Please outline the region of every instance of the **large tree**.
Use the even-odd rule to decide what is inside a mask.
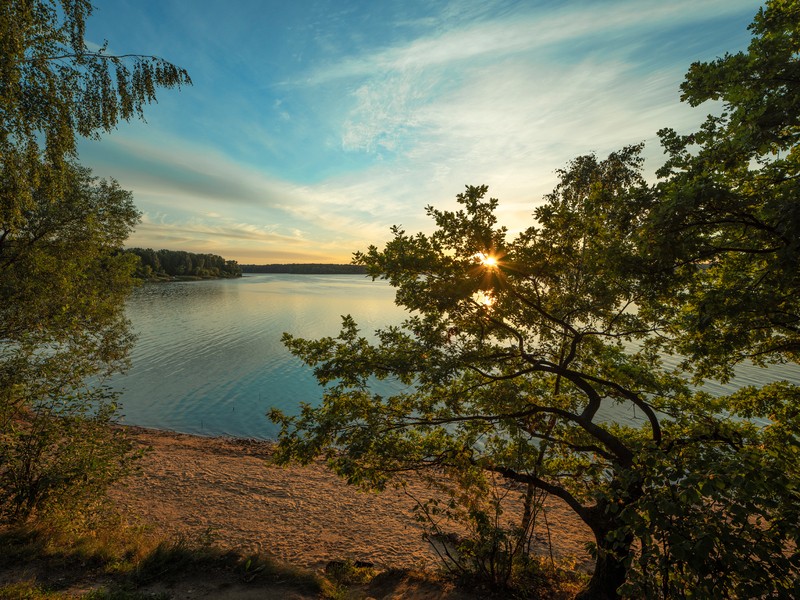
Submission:
[[[377,331],[375,343],[360,334],[353,320],[345,317],[339,337],[307,340],[284,336],[290,350],[312,367],[325,392],[320,406],[304,405],[300,417],[271,416],[282,424],[279,458],[306,461],[325,454],[334,470],[353,483],[381,487],[389,478],[426,469],[472,483],[488,472],[546,491],[566,502],[594,533],[597,555],[594,573],[582,598],[615,598],[626,580],[630,594],[653,597],[686,588],[719,598],[795,590],[800,566],[796,552],[798,507],[797,390],[783,385],[743,392],[725,399],[692,390],[687,377],[667,366],[658,352],[672,325],[660,313],[644,309],[653,293],[647,264],[631,242],[638,227],[636,149],[628,149],[600,162],[590,156],[578,158],[561,174],[563,182],[536,213],[539,224],[510,239],[493,217],[496,201],[484,199],[485,188],[470,188],[458,198],[464,208],[456,212],[429,210],[438,227],[432,235],[408,235],[399,228],[383,250],[372,248],[358,258],[374,276],[387,278],[397,289],[397,301],[413,313],[402,325]],[[372,379],[392,378],[409,385],[406,391],[388,396],[371,391]],[[741,418],[773,419],[767,430]]]
[[[632,147],[601,162],[590,156],[579,158],[561,173],[562,184],[535,213],[539,224],[510,239],[492,214],[498,201],[485,199],[486,187],[471,187],[457,198],[464,208],[456,212],[429,210],[438,227],[432,235],[408,235],[398,228],[384,250],[373,248],[358,257],[375,277],[386,277],[397,290],[397,300],[414,314],[402,325],[377,332],[378,343],[370,344],[347,318],[339,337],[312,341],[284,337],[291,351],[315,368],[316,377],[327,386],[321,407],[305,406],[299,420],[284,419],[281,446],[285,456],[306,459],[327,451],[335,470],[353,482],[381,485],[388,474],[430,467],[444,469],[456,477],[475,468],[542,489],[563,499],[593,531],[599,553],[590,597],[600,597],[603,590],[613,591],[623,583],[632,542],[631,536],[609,537],[619,527],[618,513],[641,496],[641,481],[631,475],[643,444],[662,444],[662,427],[654,410],[670,402],[685,402],[689,392],[660,366],[658,357],[646,347],[634,348],[629,344],[650,337],[655,326],[633,309],[641,294],[634,275],[626,276],[622,264],[636,260],[625,242],[635,223],[623,201],[630,187],[638,184],[638,149]],[[609,406],[636,407],[646,424],[641,431],[610,422]],[[370,392],[370,378],[394,377],[410,386],[407,392],[386,397]]]
[[[280,455],[285,460],[327,456],[333,468],[351,482],[379,486],[408,470],[440,469],[465,482],[490,472],[543,490],[564,500],[594,533],[597,553],[595,570],[582,598],[681,597],[688,590],[708,598],[786,597],[799,592],[800,560],[797,551],[800,474],[797,388],[784,384],[745,389],[729,397],[715,398],[690,386],[700,378],[727,379],[736,363],[748,357],[763,362],[797,360],[798,269],[796,120],[797,10],[794,2],[772,2],[756,18],[750,52],[691,67],[684,89],[688,101],[723,98],[726,114],[710,118],[699,133],[683,137],[665,129],[661,137],[669,156],[659,184],[649,185],[641,179],[639,147],[629,147],[606,158],[580,157],[559,173],[560,183],[534,214],[536,224],[513,237],[495,221],[496,200],[487,200],[485,187],[470,187],[458,197],[460,211],[427,210],[437,226],[431,235],[394,229],[391,242],[356,256],[373,277],[386,278],[397,290],[396,301],[412,313],[402,325],[379,330],[370,342],[347,317],[338,337],[307,341],[285,335],[286,346],[310,366],[325,389],[321,406],[304,406],[298,418],[272,413],[282,425]],[[408,385],[407,391],[387,396],[372,391],[371,380],[388,376]],[[678,351],[686,358],[680,368],[668,367],[665,353]]]
[[[156,89],[191,83],[185,71],[155,56],[113,56],[103,47],[91,49],[84,38],[86,20],[93,10],[89,0],[7,0],[0,5],[0,481],[0,508],[24,516],[54,493],[66,498],[95,481],[107,480],[121,457],[108,449],[124,451],[103,426],[111,417],[108,393],[86,382],[124,366],[131,338],[123,312],[125,298],[131,286],[134,258],[120,253],[121,246],[139,218],[129,194],[112,182],[98,181],[77,164],[77,139],[112,131],[119,121],[142,116],[145,105],[156,100]]]
[[[800,123],[800,5],[794,1],[775,0],[760,9],[749,29],[755,34],[747,50],[691,66],[682,87],[682,99],[696,107],[711,99],[722,103],[722,113],[709,116],[699,131],[684,136],[668,128],[659,133],[668,159],[658,174],[661,180],[653,189],[653,204],[636,236],[642,253],[651,261],[651,276],[662,283],[643,305],[661,315],[666,325],[661,349],[681,354],[683,367],[696,383],[705,378],[727,381],[744,359],[762,366],[800,362]],[[770,594],[798,596],[798,547],[783,543],[797,536],[800,466],[797,388],[780,383],[757,388],[747,387],[728,398],[716,400],[716,412],[741,417],[733,424],[692,422],[678,417],[669,426],[695,430],[695,439],[708,441],[676,452],[650,455],[649,496],[640,502],[637,525],[642,543],[637,576],[640,594],[679,595],[687,582],[709,597],[758,597]],[[694,572],[682,568],[699,553],[710,554]],[[764,578],[779,582],[772,589]]]

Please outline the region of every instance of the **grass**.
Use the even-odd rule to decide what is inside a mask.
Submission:
[[[66,595],[61,592],[48,591],[32,582],[18,582],[0,587],[0,599],[5,600],[62,600],[75,597],[72,595]],[[161,594],[155,594],[133,591],[100,589],[90,591],[81,596],[86,600],[170,600],[171,596],[167,593]]]
[[[323,594],[326,581],[309,571],[279,563],[259,555],[245,556],[217,548],[207,539],[158,539],[145,529],[107,521],[89,530],[75,531],[62,522],[0,527],[0,600],[56,600],[79,597],[94,600],[151,600],[172,597],[169,593],[148,588],[169,587],[181,581],[218,580],[228,585],[265,586],[283,586],[316,598]]]

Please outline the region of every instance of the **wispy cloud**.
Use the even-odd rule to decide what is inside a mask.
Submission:
[[[533,5],[528,9],[498,19],[484,12],[479,22],[466,22],[379,52],[350,57],[335,64],[327,64],[302,77],[302,83],[317,85],[337,79],[369,77],[393,71],[420,70],[445,67],[451,68],[461,63],[474,63],[478,61],[495,61],[514,54],[527,54],[545,49],[562,49],[577,42],[584,43],[589,39],[603,42],[605,52],[614,52],[614,45],[606,43],[631,34],[642,35],[651,30],[678,27],[687,23],[715,19],[749,10],[755,5],[752,1],[720,0],[663,2],[652,0],[629,0],[621,2],[602,3],[594,2],[561,3],[554,8],[544,8]]]
[[[323,254],[330,260],[349,261],[352,252],[365,246],[367,242],[386,235],[386,225],[380,220],[381,202],[372,203],[347,185],[322,184],[315,186],[300,185],[269,177],[203,149],[192,149],[174,140],[163,151],[131,138],[117,138],[97,144],[86,144],[83,151],[103,174],[115,177],[122,186],[133,191],[137,205],[143,213],[143,219],[130,241],[131,245],[165,248],[175,244],[198,251],[212,251],[213,247],[235,249],[235,256],[264,255],[274,251],[299,260],[319,259]]]

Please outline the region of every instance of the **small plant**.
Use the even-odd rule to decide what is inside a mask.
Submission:
[[[325,573],[326,579],[322,588],[323,596],[329,600],[345,600],[351,597],[350,586],[366,584],[373,580],[377,574],[372,564],[361,561],[343,560],[332,560],[325,566]]]
[[[22,581],[0,586],[0,597],[4,600],[59,600],[64,597],[61,593],[46,590],[39,586],[33,581]]]
[[[193,543],[185,538],[179,538],[175,540],[162,541],[142,560],[137,565],[133,575],[135,583],[141,585],[152,581],[172,578],[191,570],[212,565],[223,566],[229,568],[234,567],[239,560],[239,556],[232,552],[222,550],[210,545]]]
[[[328,578],[337,584],[345,586],[361,584],[367,583],[373,579],[377,573],[372,564],[360,561],[342,560],[344,561],[335,560],[329,562],[325,568],[325,573]]]
[[[531,486],[521,488],[490,475],[488,479],[475,480],[449,490],[451,496],[448,502],[433,499],[426,502],[417,502],[417,519],[426,525],[425,538],[439,557],[446,570],[459,577],[476,581],[495,591],[532,590],[540,588],[545,578],[545,567],[542,560],[532,555],[532,539],[547,495]],[[506,516],[506,511],[511,508],[516,500],[521,501],[522,509],[518,522]],[[445,531],[446,526],[462,529],[463,535]],[[548,572],[554,572],[555,568],[551,552]]]

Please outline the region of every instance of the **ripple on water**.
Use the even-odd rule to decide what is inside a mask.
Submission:
[[[112,386],[123,392],[120,399],[125,423],[190,432],[264,438],[274,437],[276,430],[264,415],[273,406],[293,414],[301,401],[318,402],[322,393],[311,372],[279,342],[284,331],[306,338],[338,334],[342,314],[352,314],[367,333],[376,327],[400,322],[405,314],[393,304],[393,292],[388,285],[357,276],[304,276],[266,275],[239,279],[146,285],[136,291],[126,309],[138,338],[128,375],[113,378]]]

